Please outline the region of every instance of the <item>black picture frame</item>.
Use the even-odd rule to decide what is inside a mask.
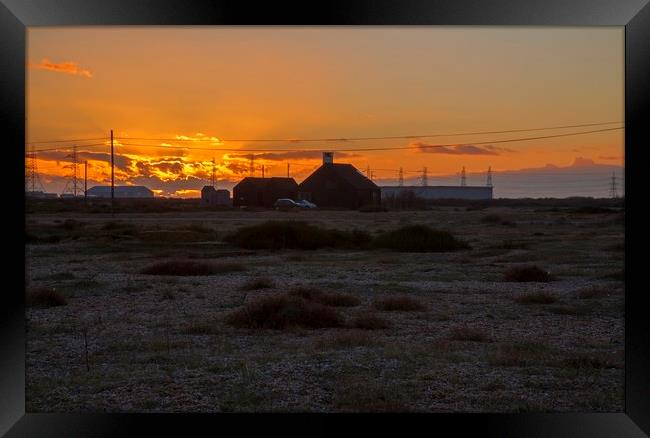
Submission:
[[[4,189],[15,196],[15,204],[4,217],[5,231],[19,238],[4,244],[5,278],[18,278],[13,287],[3,286],[0,322],[2,352],[0,356],[0,432],[9,437],[30,436],[116,436],[163,433],[192,435],[192,431],[206,430],[210,434],[246,433],[253,428],[272,428],[277,433],[340,433],[341,422],[350,423],[363,432],[406,433],[417,430],[428,432],[453,431],[453,435],[551,437],[641,437],[650,434],[650,294],[643,274],[645,266],[642,245],[648,222],[642,203],[645,196],[641,175],[648,138],[649,124],[642,118],[647,112],[650,92],[650,9],[646,0],[490,0],[392,0],[323,1],[297,3],[280,1],[252,3],[246,1],[120,0],[0,0],[0,120],[4,129],[2,142],[6,153]],[[24,229],[24,177],[20,162],[24,159],[26,26],[99,25],[173,25],[498,25],[535,26],[625,26],[625,191],[627,199],[625,229],[625,269],[626,281],[625,314],[625,413],[553,414],[421,414],[393,415],[275,414],[271,415],[239,414],[25,414],[25,358],[24,277],[19,277],[25,261],[15,255],[25,252],[21,233],[6,231]]]

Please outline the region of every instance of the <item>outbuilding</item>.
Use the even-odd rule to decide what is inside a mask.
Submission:
[[[277,199],[284,198],[288,198],[296,200],[298,196],[298,185],[293,178],[279,177],[262,178],[256,177],[246,177],[233,187],[233,206],[238,207],[238,206],[259,207],[271,208]]]

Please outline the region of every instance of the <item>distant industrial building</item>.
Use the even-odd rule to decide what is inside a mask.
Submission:
[[[350,164],[333,162],[333,152],[323,152],[323,164],[299,185],[299,197],[314,203],[319,207],[342,208],[356,209],[366,205],[379,204],[381,197],[381,188]]]
[[[216,190],[213,186],[204,186],[201,191],[201,206],[231,206],[232,204],[230,197],[230,191],[223,189]]]
[[[153,198],[154,194],[150,189],[144,186],[114,186],[114,194],[115,198]],[[111,186],[94,186],[87,190],[87,197],[107,198],[111,197]]]
[[[484,200],[489,200],[493,198],[493,187],[489,186],[381,186],[381,193],[382,200],[394,199],[403,196],[413,196],[424,200],[447,199]]]
[[[277,199],[284,198],[297,199],[298,193],[298,185],[293,178],[279,177],[264,178],[252,177],[246,177],[233,187],[233,206],[238,207],[238,206],[259,207],[271,208]]]
[[[26,191],[25,193],[26,197],[31,198],[45,199],[49,199],[58,198],[58,195],[55,193],[51,193],[40,191]]]

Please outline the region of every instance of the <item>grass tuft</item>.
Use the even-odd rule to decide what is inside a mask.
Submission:
[[[252,290],[256,290],[267,289],[275,287],[275,283],[272,279],[265,277],[258,277],[249,280],[241,286],[240,290],[245,290],[247,291]]]
[[[300,297],[283,294],[258,298],[229,314],[226,319],[227,323],[237,327],[259,329],[287,329],[297,327],[313,329],[342,326],[344,320],[335,310],[320,304],[306,300]]]
[[[547,282],[551,280],[551,278],[548,272],[543,270],[536,266],[532,265],[533,266],[523,266],[511,267],[504,274],[505,281],[518,282]]]
[[[360,329],[369,330],[386,329],[391,327],[391,323],[387,320],[379,316],[370,314],[371,315],[362,315],[358,316],[352,320],[351,325],[352,327]]]
[[[449,339],[459,341],[482,342],[488,342],[489,338],[483,331],[479,329],[466,326],[458,326],[450,329]]]
[[[388,296],[377,299],[374,303],[374,307],[383,311],[421,311],[426,309],[426,306],[416,299],[407,295],[395,295],[393,296]]]
[[[26,296],[26,306],[30,307],[45,308],[67,305],[66,297],[54,288],[40,287],[38,288],[33,288],[27,291]]]
[[[470,248],[468,244],[458,239],[447,231],[436,230],[426,225],[411,225],[404,226],[395,230],[382,233],[374,239],[373,243],[374,247],[390,249],[395,251],[408,252],[445,252]]]
[[[243,265],[234,263],[224,263],[218,264],[193,261],[178,261],[168,261],[156,263],[145,268],[140,271],[141,274],[150,275],[188,276],[203,276],[242,271],[244,270]]]

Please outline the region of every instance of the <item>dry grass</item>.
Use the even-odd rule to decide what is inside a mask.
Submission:
[[[520,304],[553,304],[558,300],[556,295],[552,293],[544,291],[538,291],[540,292],[535,292],[523,294],[519,295],[514,298],[514,301]]]
[[[532,264],[531,266],[518,266],[509,268],[504,274],[505,281],[520,282],[547,282],[551,280],[549,273]]]
[[[37,288],[33,288],[27,291],[25,304],[29,307],[47,308],[66,305],[67,303],[65,296],[53,288],[43,287],[39,287]]]
[[[241,286],[240,290],[257,290],[273,288],[275,287],[275,282],[271,278],[265,277],[258,277],[249,280]]]
[[[490,340],[488,335],[484,331],[480,329],[466,326],[458,326],[454,327],[450,330],[449,339],[459,341],[482,342],[487,342]]]
[[[155,263],[141,270],[140,274],[152,275],[187,276],[203,276],[242,271],[244,270],[244,266],[236,263],[224,263],[218,264],[194,261],[177,260],[175,261],[168,261]]]
[[[309,301],[297,296],[281,295],[276,295],[258,298],[229,314],[226,318],[227,323],[237,327],[259,329],[286,329],[298,327],[313,329],[332,327],[339,327],[343,325],[343,319],[336,311],[321,304]]]
[[[393,296],[388,296],[377,299],[373,304],[376,309],[384,311],[421,311],[426,309],[426,306],[416,299],[407,295],[395,295]]]
[[[351,322],[351,326],[355,328],[366,330],[371,330],[386,329],[391,327],[391,323],[387,320],[379,316],[370,314],[368,315],[361,315],[354,318]]]

